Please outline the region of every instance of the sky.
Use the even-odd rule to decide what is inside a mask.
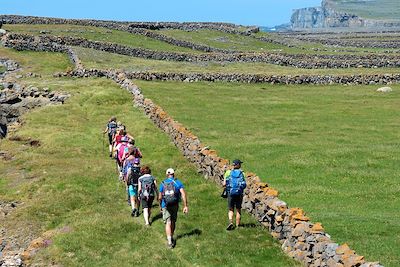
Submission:
[[[81,18],[126,21],[170,21],[183,22],[187,21],[206,22],[227,22],[244,25],[270,26],[274,26],[289,22],[291,14],[293,9],[305,7],[319,6],[322,0],[203,0],[199,1],[191,0],[178,0],[168,1],[152,0],[148,1],[128,0],[117,0],[111,1],[97,0],[98,1],[89,0],[0,0],[0,14],[9,14],[67,18]]]

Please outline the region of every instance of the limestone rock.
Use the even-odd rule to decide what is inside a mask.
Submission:
[[[386,93],[392,92],[392,88],[390,87],[385,86],[385,87],[378,88],[377,91],[377,92],[381,92]]]

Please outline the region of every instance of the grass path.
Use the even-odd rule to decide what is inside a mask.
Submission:
[[[161,263],[176,266],[292,266],[299,265],[282,254],[279,243],[274,242],[265,229],[258,226],[250,216],[245,215],[243,221],[248,226],[228,233],[224,229],[226,225],[226,203],[219,196],[220,191],[215,184],[205,181],[170,142],[165,134],[160,131],[138,110],[132,107],[130,95],[112,82],[105,79],[55,79],[43,74],[42,78],[32,78],[20,81],[41,87],[70,92],[74,96],[64,105],[37,109],[24,116],[24,124],[17,135],[41,140],[41,146],[35,149],[22,143],[8,140],[1,141],[1,150],[19,151],[14,162],[0,162],[0,191],[1,199],[18,200],[24,203],[7,218],[7,226],[10,231],[26,228],[27,223],[31,230],[38,234],[51,229],[71,229],[55,236],[51,245],[36,255],[34,262],[48,264],[52,262],[66,266],[129,266],[141,264],[152,266]],[[114,164],[103,151],[101,131],[110,115],[116,115],[126,126],[135,137],[144,155],[143,163],[151,165],[154,174],[160,181],[167,167],[174,167],[177,171],[177,176],[182,179],[187,189],[190,210],[186,217],[180,212],[176,234],[178,238],[177,246],[172,252],[166,248],[163,223],[159,219],[154,222],[150,230],[145,227],[142,218],[131,218],[125,198],[125,188],[117,181]],[[24,53],[36,65],[46,64],[47,57],[42,54]],[[28,175],[9,175],[10,168]],[[155,216],[158,208],[154,208]]]

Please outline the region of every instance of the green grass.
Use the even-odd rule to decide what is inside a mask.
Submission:
[[[361,17],[366,18],[374,19],[395,20],[399,20],[400,16],[400,6],[398,0],[360,0],[356,1],[352,0],[334,0],[330,1],[336,9],[352,14],[355,14]]]
[[[18,232],[22,229],[28,229],[37,236],[47,230],[65,228],[72,229],[54,236],[52,245],[36,254],[33,264],[39,263],[45,266],[53,263],[64,266],[127,266],[138,265],[153,266],[162,262],[169,266],[298,266],[298,264],[284,256],[278,243],[272,240],[266,230],[258,226],[241,228],[231,232],[224,231],[227,221],[226,202],[219,197],[220,189],[200,176],[173,145],[165,134],[156,128],[144,114],[132,106],[131,96],[114,83],[105,79],[58,79],[45,76],[46,72],[37,71],[43,78],[20,79],[21,83],[68,92],[73,96],[63,105],[37,109],[24,116],[24,125],[14,134],[41,140],[41,146],[35,149],[22,143],[8,140],[1,141],[1,150],[10,151],[15,154],[15,160],[8,162],[0,161],[0,199],[16,200],[25,203],[9,215],[4,223],[8,233]],[[175,249],[171,251],[166,248],[164,226],[160,220],[155,221],[150,229],[145,227],[142,218],[134,219],[130,217],[130,210],[126,204],[124,187],[118,182],[113,161],[108,158],[101,132],[111,114],[126,123],[129,132],[135,136],[138,145],[144,154],[143,163],[150,165],[159,182],[163,178],[166,167],[173,167],[186,186],[189,202],[189,215],[179,214],[176,234],[179,238]],[[243,223],[250,225],[257,224],[249,215],[244,215]],[[33,54],[21,53],[27,62],[34,61]],[[39,64],[49,64],[44,58],[37,58]],[[157,207],[152,210],[157,214]],[[5,56],[1,50],[0,56]]]
[[[365,68],[333,69],[304,69],[292,67],[288,67],[265,63],[231,63],[225,62],[221,63],[215,62],[178,62],[137,58],[84,48],[76,47],[74,49],[86,68],[94,68],[107,69],[112,68],[130,71],[174,72],[183,73],[188,73],[192,72],[201,73],[242,73],[253,74],[276,75],[328,75],[371,74],[399,73],[400,68],[377,68],[379,69]]]
[[[2,27],[8,31],[33,35],[41,35],[40,31],[45,31],[47,35],[79,37],[95,41],[110,42],[127,46],[136,47],[161,51],[184,52],[189,52],[194,53],[197,51],[187,48],[176,46],[144,36],[121,31],[97,27],[70,25],[43,25],[11,24],[7,24]]]
[[[3,48],[5,47],[0,46],[0,57],[5,58],[10,58],[18,62],[22,67],[22,73],[32,72],[33,73],[41,73],[42,76],[52,76],[56,72],[64,72],[67,70],[72,68],[72,65],[66,54],[60,53],[37,52],[27,51],[17,51],[13,49]],[[45,62],[45,64],[42,63]]]
[[[214,30],[207,30],[187,31],[171,29],[166,30],[162,30],[161,33],[174,38],[192,42],[209,46],[222,49],[226,49],[240,51],[245,51],[262,52],[272,50],[283,49],[287,47],[277,44],[264,42],[248,36],[239,35],[235,34],[224,33],[220,31]]]
[[[386,266],[400,266],[400,234],[400,219],[398,211],[400,204],[400,178],[398,170],[399,148],[399,113],[400,85],[393,85],[394,92],[387,94],[376,93],[377,86],[273,86],[264,84],[250,85],[245,84],[152,82],[136,81],[145,94],[163,107],[170,115],[193,131],[203,143],[218,151],[220,156],[230,159],[239,158],[245,162],[243,166],[245,170],[254,172],[281,192],[280,197],[292,207],[296,206],[303,207],[315,223],[321,221],[334,240],[341,243],[346,242],[361,255],[365,255],[367,260],[374,261],[379,260]]]
[[[0,65],[0,74],[4,73],[6,70],[6,68],[4,66]]]

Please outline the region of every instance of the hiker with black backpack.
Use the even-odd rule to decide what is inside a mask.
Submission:
[[[238,227],[240,224],[242,203],[243,199],[243,192],[246,187],[246,183],[243,171],[240,169],[243,162],[236,158],[233,162],[233,170],[227,170],[224,175],[224,179],[223,186],[225,187],[228,194],[228,215],[229,223],[226,229],[228,230],[232,230],[236,227],[233,224],[233,217],[235,207],[236,209],[236,226]]]
[[[177,219],[177,215],[179,207],[179,202],[181,198],[183,201],[183,213],[186,214],[188,213],[188,205],[186,193],[183,185],[181,181],[174,177],[174,169],[170,168],[166,170],[167,178],[161,183],[159,193],[159,199],[160,205],[162,209],[163,220],[165,224],[165,228],[167,239],[167,246],[172,249],[175,245],[175,241],[173,237],[175,229]]]
[[[151,210],[154,199],[158,192],[157,191],[157,185],[156,180],[151,174],[151,170],[148,166],[144,166],[141,170],[142,175],[143,176],[139,177],[138,189],[140,196],[140,200],[143,210],[143,214],[146,226],[150,226],[150,222]]]
[[[139,200],[138,202],[139,190],[138,186],[139,182],[139,177],[142,175],[140,165],[140,159],[138,158],[133,158],[133,161],[131,162],[132,159],[129,156],[125,162],[125,166],[127,170],[126,175],[125,182],[127,187],[128,197],[132,210],[131,216],[134,217],[138,217],[139,215]]]
[[[108,134],[109,148],[110,157],[112,157],[113,147],[114,144],[113,143],[117,128],[117,126],[116,117],[112,116],[114,117],[111,117],[106,126],[106,128],[103,133],[103,134],[107,133]]]

